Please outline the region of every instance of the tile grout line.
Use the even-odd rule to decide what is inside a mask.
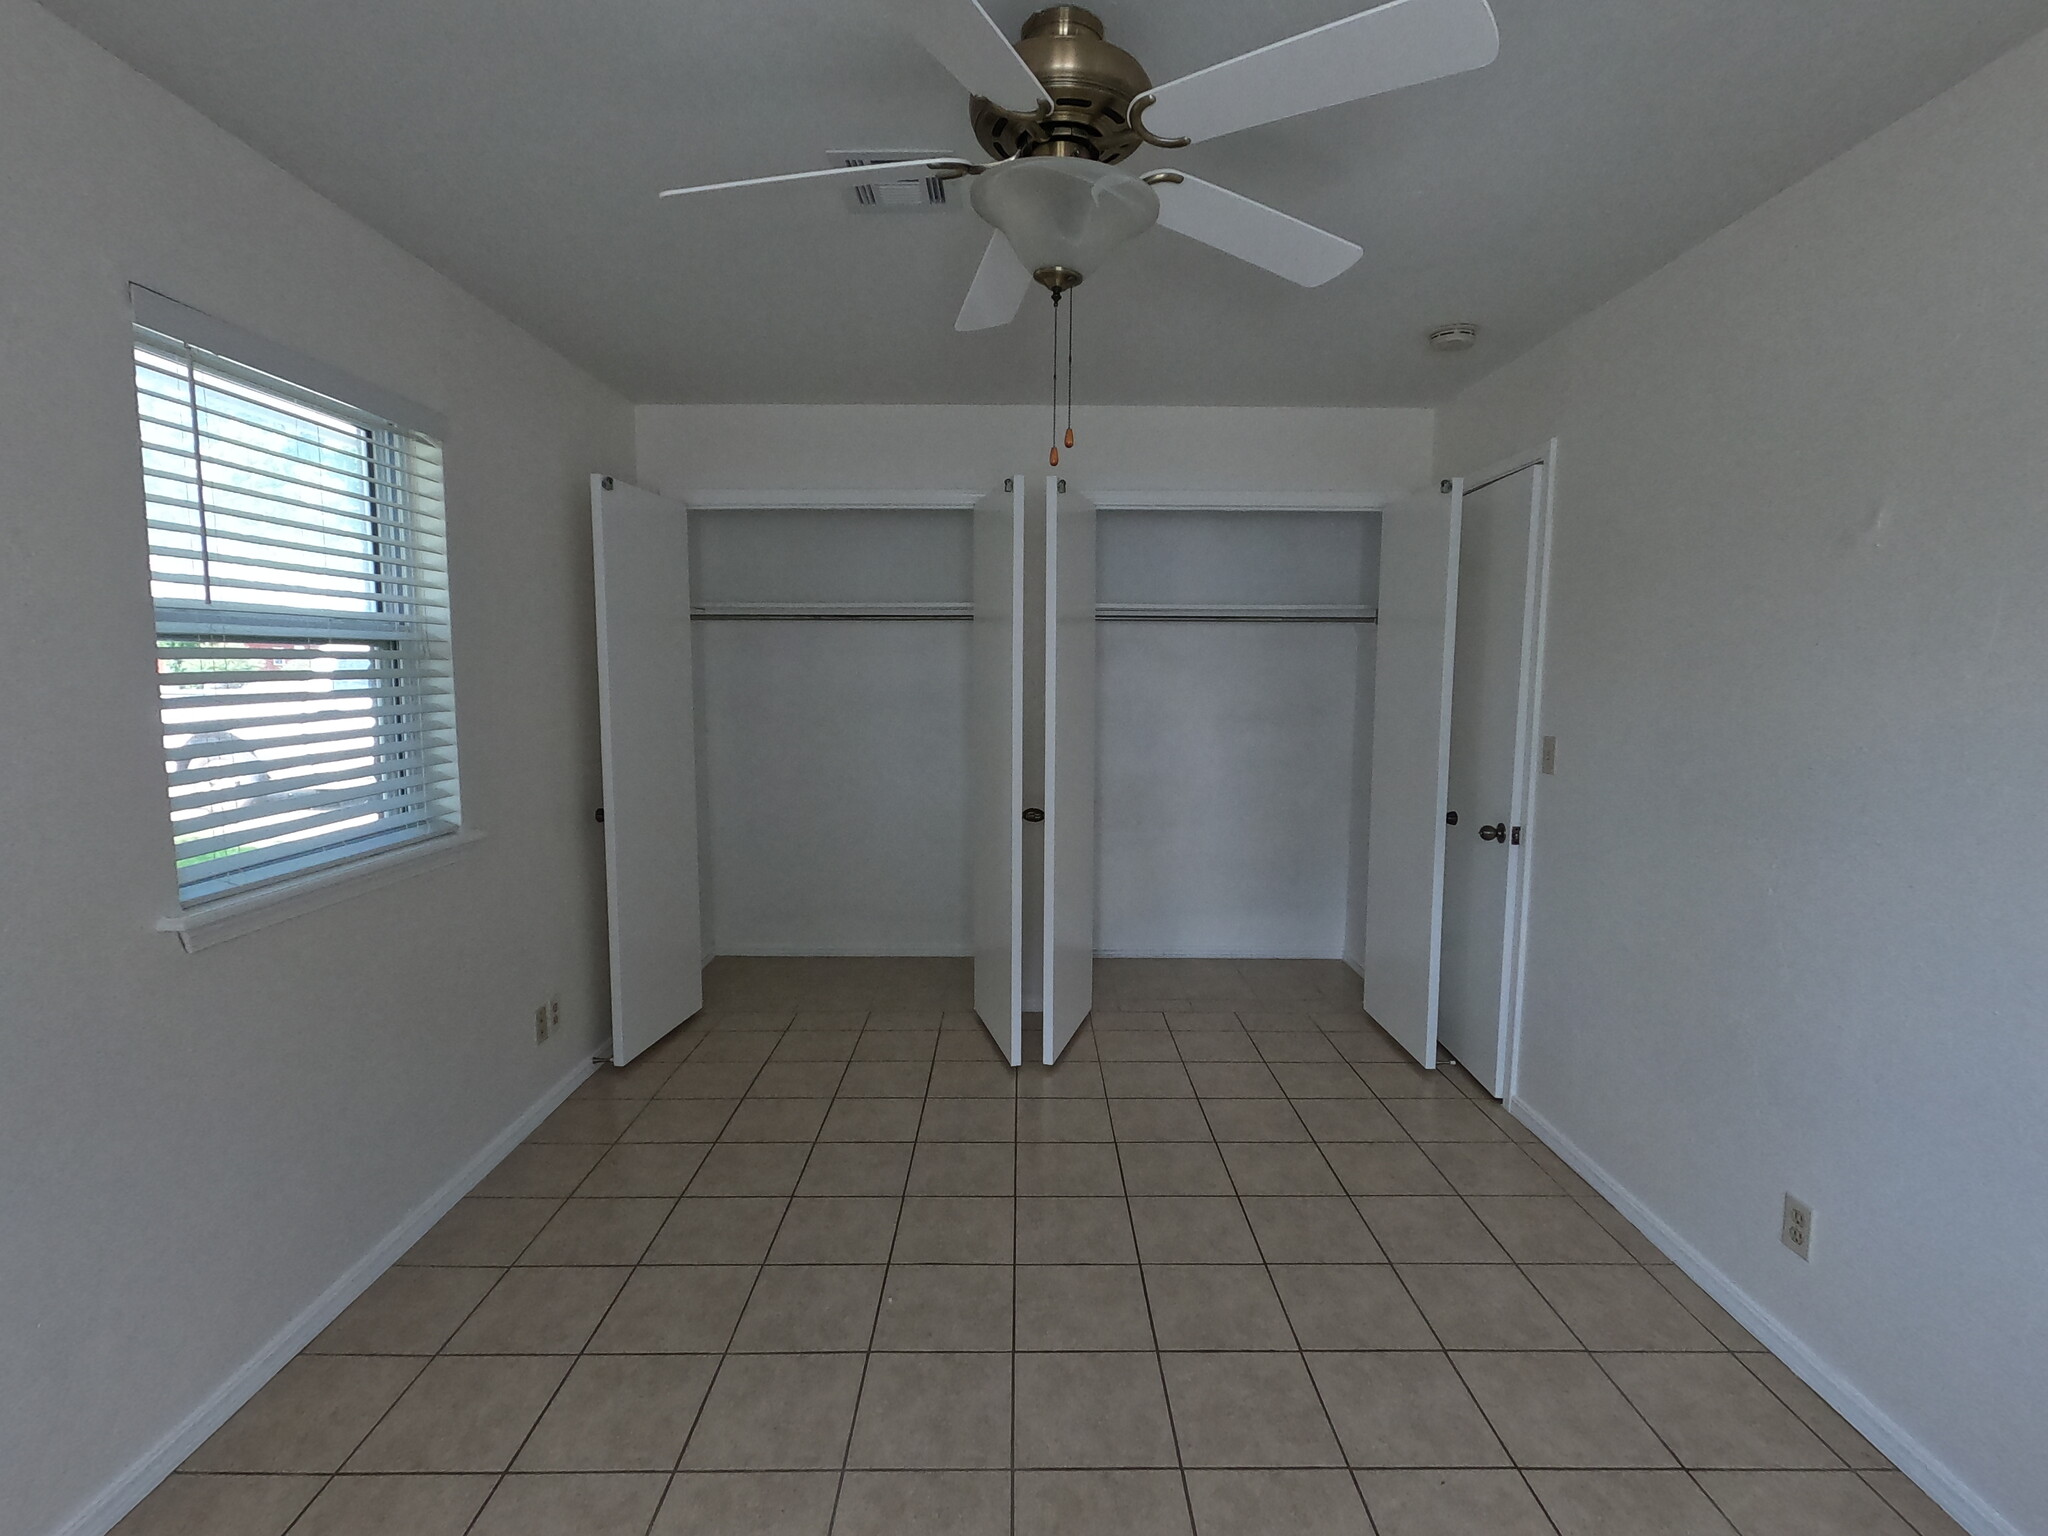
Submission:
[[[320,1488],[315,1491],[312,1497],[286,1527],[283,1536],[290,1536],[290,1532],[298,1527],[312,1506],[327,1490],[342,1473],[347,1464],[363,1447],[389,1417],[399,1404],[410,1392],[436,1360],[443,1358],[447,1352],[447,1346],[477,1313],[518,1265],[517,1261],[538,1238],[541,1231],[559,1215],[573,1196],[573,1188],[570,1193],[556,1198],[555,1209],[549,1213],[548,1217],[535,1232],[520,1248],[509,1263],[501,1268],[499,1276],[492,1284],[465,1313],[463,1317],[449,1333],[432,1355],[425,1357],[425,1362],[381,1413],[354,1445],[341,1459],[334,1471],[324,1475]],[[483,1509],[495,1492],[504,1475],[501,1470],[494,1482],[491,1490],[479,1504],[478,1509],[464,1525],[465,1533],[481,1515]],[[640,1112],[635,1112],[620,1128],[610,1143],[587,1143],[606,1146],[607,1150],[618,1145],[626,1127]],[[462,1198],[512,1198],[506,1197],[475,1196],[473,1192]],[[303,1357],[306,1352],[302,1349],[295,1359]],[[399,1261],[394,1261],[392,1268],[399,1267]],[[552,1402],[553,1396],[551,1392],[549,1401]],[[521,1448],[525,1445],[523,1436]],[[685,1060],[688,1054],[694,1054],[694,1047],[692,1053],[686,1053]],[[464,1266],[443,1266],[447,1267],[466,1267]],[[368,1358],[381,1358],[374,1356],[368,1356]],[[510,1458],[506,1467],[510,1467]],[[663,1083],[668,1080],[664,1076]],[[421,1267],[436,1267],[434,1266],[417,1266]],[[545,1413],[545,1405],[541,1412]],[[538,1423],[538,1415],[534,1423]],[[528,1144],[522,1141],[521,1145]],[[517,1452],[515,1449],[514,1460]],[[646,1102],[652,1102],[651,1098]]]
[[[1271,1291],[1295,1346],[1294,1354],[1310,1384],[1339,1457],[1349,1485],[1361,1511],[1365,1514],[1370,1529],[1376,1532],[1377,1528],[1357,1480],[1355,1470],[1351,1468],[1349,1454],[1338,1431],[1319,1382],[1307,1358],[1307,1353],[1302,1346],[1294,1320],[1287,1309],[1272,1272],[1272,1266],[1256,1228],[1250,1221],[1248,1211],[1244,1205],[1244,1197],[1238,1185],[1237,1176],[1222,1153],[1219,1143],[1218,1154],[1238,1206],[1240,1216],[1251,1235],[1255,1249],[1259,1253],[1261,1265]],[[1254,1037],[1252,1042],[1254,1050],[1259,1053],[1261,1064],[1281,1090],[1283,1102],[1300,1118],[1291,1095],[1287,1094],[1285,1086],[1271,1070],[1271,1063],[1265,1060],[1263,1051]],[[1304,1121],[1304,1130],[1308,1130],[1310,1142],[1339,1190],[1344,1190],[1343,1181],[1322,1151],[1321,1145]],[[1315,1033],[1327,1042],[1327,1034],[1317,1024]],[[1240,1011],[1235,1014],[1241,1027],[1244,1025],[1244,1013]],[[1207,1117],[1206,1103],[1198,1097],[1206,1121]],[[1370,1086],[1360,1077],[1360,1085],[1370,1094]],[[1309,1015],[1312,1025],[1314,1015]],[[1358,1075],[1352,1067],[1354,1077]],[[1253,1033],[1247,1028],[1247,1035]]]
[[[681,1206],[690,1186],[701,1172],[704,1163],[708,1161],[712,1152],[720,1143],[719,1139],[751,1092],[771,1058],[775,1047],[771,1047],[769,1053],[753,1064],[754,1070],[749,1076],[738,1097],[710,1141],[706,1145],[705,1155],[691,1172],[683,1187],[683,1191],[672,1203],[668,1215],[650,1238],[633,1268],[634,1275],[647,1266],[645,1262],[646,1256]],[[678,1447],[676,1458],[669,1471],[661,1497],[656,1500],[655,1507],[649,1516],[646,1531],[651,1532],[672,1492],[682,1457],[701,1420],[703,1412],[724,1362],[727,1350],[723,1349],[719,1352],[718,1363],[713,1366],[710,1378],[706,1381],[704,1391],[691,1415],[690,1423]],[[697,1056],[706,1042],[720,1034],[719,1021],[714,1019],[710,1026],[677,1066],[678,1073]],[[774,1032],[778,1043],[788,1033],[789,1022],[793,1020],[794,1010],[790,1009],[790,1017],[780,1030]],[[735,1013],[779,1011],[768,1009],[753,1010],[735,1008],[728,1011]],[[756,1266],[755,1281],[750,1283],[747,1299],[751,1299],[753,1283],[757,1283],[761,1266]],[[733,1035],[765,1033],[770,1031],[728,1031]],[[607,1307],[605,1317],[609,1316],[618,1299],[615,1295],[612,1305]],[[590,1339],[585,1340],[585,1354],[590,1341],[596,1337],[597,1330],[593,1329]],[[677,1075],[673,1073],[659,1086],[665,1086]],[[732,1331],[728,1331],[726,1343],[728,1349],[732,1338]],[[737,1329],[739,1317],[736,1313],[733,1328]],[[704,1063],[708,1065],[723,1065],[728,1063]],[[633,1276],[629,1274],[627,1284],[631,1284]],[[740,1311],[744,1313],[744,1299]],[[649,1100],[650,1105],[660,1100]],[[620,1144],[624,1145],[623,1132]],[[620,1295],[624,1292],[625,1287],[621,1287]],[[599,1324],[600,1329],[603,1322],[602,1318]]]
[[[1630,1410],[1656,1440],[1667,1456],[1671,1457],[1671,1466],[1684,1473],[1688,1480],[1705,1495],[1706,1491],[1693,1474],[1693,1469],[1687,1467],[1682,1459],[1677,1455],[1663,1435],[1647,1418],[1636,1405],[1613,1379],[1594,1351],[1585,1342],[1582,1336],[1557,1312],[1526,1272],[1526,1268],[1522,1261],[1516,1259],[1508,1249],[1506,1244],[1485,1220],[1484,1216],[1471,1203],[1472,1197],[1451,1180],[1434,1157],[1427,1150],[1429,1144],[1418,1141],[1417,1145],[1422,1149],[1424,1156],[1451,1187],[1453,1195],[1469,1214],[1508,1257],[1508,1263],[1524,1281],[1537,1291],[1539,1298],[1543,1301],[1546,1308],[1557,1319],[1580,1346],[1580,1351],[1557,1351],[1561,1355],[1576,1353],[1583,1353],[1588,1360],[1628,1406]],[[1528,1469],[1512,1450],[1507,1447],[1505,1438],[1501,1434],[1491,1415],[1486,1412],[1484,1405],[1478,1403],[1477,1394],[1473,1392],[1469,1382],[1458,1364],[1455,1354],[1447,1350],[1446,1356],[1452,1369],[1488,1424],[1491,1430],[1506,1452],[1525,1486],[1529,1489],[1531,1496],[1555,1529],[1555,1521],[1551,1517],[1548,1507],[1537,1492],[1527,1476]],[[1453,1077],[1448,1079],[1452,1084],[1463,1095],[1466,1102],[1478,1103],[1477,1101],[1458,1079]],[[1639,1267],[1644,1267],[1638,1259],[1624,1247],[1623,1250],[1627,1257],[1629,1264]],[[1507,1145],[1517,1145],[1512,1135],[1506,1135]],[[1405,1287],[1407,1283],[1405,1276],[1401,1276],[1397,1266],[1396,1272]],[[1574,1208],[1584,1209],[1577,1200],[1573,1199]],[[1560,1189],[1570,1198],[1568,1190],[1564,1190],[1564,1186],[1560,1185]],[[1472,1353],[1484,1353],[1487,1351],[1468,1351]],[[1488,1114],[1489,1121],[1493,1119],[1492,1115]],[[1613,1241],[1611,1232],[1608,1237]],[[1645,1470],[1662,1470],[1660,1469],[1641,1469]],[[1491,1108],[1491,1103],[1484,1107]],[[1590,1219],[1591,1213],[1586,1213]],[[1715,1507],[1719,1509],[1718,1503]],[[1532,1157],[1531,1162],[1535,1161]]]
[[[1135,1218],[1122,1161],[1122,1141],[1117,1133],[1114,1114],[1109,1114],[1113,1149],[1117,1160],[1119,1181],[1123,1189],[1126,1219],[1132,1233],[1134,1257],[1139,1270],[1140,1292],[1145,1304],[1153,1358],[1167,1415],[1168,1428],[1174,1444],[1176,1468],[1191,1532],[1195,1529],[1195,1516],[1186,1460],[1171,1396],[1164,1374],[1164,1353],[1161,1349],[1147,1281],[1145,1276],[1142,1249],[1138,1246]],[[1172,1033],[1170,1021],[1162,1011],[1162,1020],[1167,1023],[1167,1040],[1174,1048],[1176,1060],[1185,1076],[1185,1063],[1181,1061],[1179,1043]],[[1107,1093],[1107,1080],[1105,1075],[1105,1097]],[[1208,1124],[1205,1114],[1202,1123]]]
[[[567,1381],[588,1352],[588,1346],[616,1306],[619,1298],[631,1282],[632,1276],[639,1270],[646,1255],[673,1214],[681,1199],[680,1194],[671,1200],[669,1210],[642,1246],[639,1256],[628,1268],[627,1277],[613,1296],[575,1354],[570,1365],[549,1395],[548,1399],[527,1429],[520,1442],[506,1462],[505,1467],[498,1472],[489,1491],[464,1529],[466,1536],[482,1518],[483,1514],[504,1484],[519,1456],[524,1452],[547,1413],[551,1409]],[[706,1029],[676,1063],[672,1070],[656,1085],[654,1092],[642,1103],[642,1107],[629,1118],[611,1144],[605,1156],[622,1145],[628,1145],[624,1139],[626,1131],[658,1101],[659,1088],[666,1086],[698,1052],[706,1041],[716,1033],[716,1022]],[[649,1515],[646,1529],[651,1531],[653,1523],[658,1516],[661,1506],[665,1501],[675,1468],[671,1467],[668,1480],[664,1482],[662,1496],[656,1500],[654,1508]],[[721,1134],[725,1125],[729,1124],[733,1113],[737,1113],[738,1102],[744,1102],[745,1094],[743,1089],[741,1096],[720,1126]],[[556,1217],[566,1206],[568,1201],[575,1198],[574,1190],[564,1199],[563,1206],[557,1208]],[[538,1232],[521,1251],[521,1257],[530,1248],[533,1241],[537,1241],[542,1233]],[[749,1086],[758,1079],[760,1068],[757,1064],[755,1072],[749,1079]],[[690,1026],[686,1019],[678,1028],[685,1030]],[[591,1176],[586,1173],[584,1181],[579,1181],[578,1188]],[[693,1169],[689,1178],[694,1179],[698,1170]],[[707,1380],[705,1395],[708,1399],[709,1384]],[[701,1413],[702,1403],[701,1399],[697,1411]],[[694,1431],[695,1418],[693,1414],[692,1427]],[[540,1232],[547,1230],[545,1223]],[[548,1225],[556,1218],[551,1216]],[[716,1137],[710,1145],[716,1145]],[[508,1267],[507,1276],[513,1270]],[[592,1174],[598,1165],[593,1165]],[[517,1267],[516,1257],[513,1267]],[[599,1166],[604,1160],[600,1157]],[[688,1187],[687,1180],[683,1188]],[[679,1447],[678,1458],[681,1453]]]
[[[896,1244],[901,1230],[905,1195],[899,1195],[892,1227],[889,1250],[883,1261],[874,1314],[871,1318],[866,1348],[862,1351],[861,1364],[841,1451],[841,1462],[835,1484],[832,1506],[826,1527],[827,1534],[837,1525],[839,1509],[843,1498],[850,1462],[852,1440],[858,1423],[869,1363],[872,1357],[875,1336],[878,1329],[880,1310],[887,1293],[889,1276]],[[815,1136],[785,1210],[785,1218],[796,1197],[795,1189],[800,1186],[821,1141]],[[846,1074],[843,1070],[820,1121],[819,1136],[839,1097],[838,1088],[843,1085]],[[871,1007],[864,1010],[861,1028],[855,1032],[854,1051],[858,1052],[860,1039],[866,1035],[868,1021],[876,1010]],[[762,1270],[767,1269],[767,1260],[773,1251],[772,1238],[768,1252],[764,1255]],[[903,1186],[906,1192],[910,1167],[906,1163]],[[923,1105],[921,1101],[919,1114],[920,1128],[923,1120]],[[926,1098],[929,1098],[929,1073],[927,1073]],[[911,1159],[915,1158],[915,1142]]]
[[[1401,1287],[1437,1342],[1446,1363],[1482,1420],[1508,1460],[1509,1468],[1512,1469],[1545,1521],[1554,1532],[1558,1530],[1556,1522],[1549,1509],[1528,1478],[1527,1469],[1508,1445],[1493,1417],[1479,1400],[1460,1370],[1449,1348],[1445,1345],[1436,1325],[1428,1316],[1415,1296],[1413,1288],[1400,1266],[1393,1262],[1391,1255],[1388,1255],[1389,1266],[1397,1282]],[[1471,1208],[1466,1198],[1427,1150],[1427,1145],[1414,1138],[1411,1132],[1408,1139],[1410,1145],[1414,1145],[1436,1173],[1451,1189],[1453,1194],[1465,1208],[1467,1212],[1496,1243],[1500,1242],[1476,1211]],[[1375,1102],[1384,1103],[1376,1091],[1372,1089],[1368,1081],[1366,1087],[1374,1093]],[[1460,1095],[1464,1093],[1462,1086],[1452,1079],[1453,1086],[1458,1089]],[[1396,1123],[1400,1125],[1405,1133],[1408,1127],[1395,1116]],[[1545,1307],[1549,1308],[1547,1298],[1542,1298],[1539,1291],[1539,1298],[1544,1300]],[[1514,1265],[1518,1274],[1520,1273],[1520,1265]],[[1567,1332],[1571,1332],[1569,1325],[1565,1324]],[[1506,1253],[1505,1245],[1501,1245],[1503,1253]],[[1550,1308],[1552,1315],[1556,1315],[1554,1308]],[[1361,1081],[1366,1081],[1360,1072]],[[1352,1069],[1357,1070],[1355,1062]],[[1511,1254],[1509,1263],[1513,1264]],[[1573,1336],[1576,1340],[1577,1336],[1574,1331]],[[1357,1475],[1354,1471],[1354,1483]],[[1523,1276],[1526,1283],[1528,1277]],[[1560,1316],[1559,1321],[1564,1322]]]
[[[683,1455],[701,1420],[704,1410],[710,1399],[711,1391],[723,1362],[725,1352],[721,1351],[718,1364],[713,1366],[710,1377],[705,1382],[704,1390],[691,1415],[689,1424],[678,1446],[675,1460],[663,1485],[661,1496],[656,1499],[641,1536],[649,1536],[668,1501],[673,1490]],[[689,1179],[684,1182],[683,1189],[672,1204],[668,1215],[649,1240],[627,1281],[629,1287],[635,1274],[644,1266],[647,1253],[651,1251],[654,1243],[659,1240],[661,1232],[681,1207],[681,1202],[703,1166],[703,1162],[709,1160],[711,1149],[719,1143],[715,1136],[707,1146],[705,1156],[691,1172]],[[755,1065],[754,1070],[749,1076],[736,1104],[720,1128],[720,1135],[730,1123],[732,1116],[738,1114],[739,1104],[744,1104],[753,1087],[759,1080],[773,1054],[773,1047],[770,1054]],[[716,1022],[686,1054],[677,1069],[678,1074],[698,1052],[706,1041],[718,1032]],[[585,1341],[585,1352],[603,1325],[604,1318],[600,1318],[598,1326]],[[728,1332],[726,1342],[728,1349],[739,1322],[739,1316],[735,1315],[732,1331]],[[787,1022],[777,1036],[778,1041],[788,1033]],[[607,1307],[605,1317],[609,1316],[618,1299],[615,1295],[612,1305]],[[672,1074],[659,1086],[665,1086],[677,1074]],[[622,1286],[619,1295],[623,1295],[627,1286]],[[756,1281],[761,1270],[756,1268]],[[748,1290],[751,1299],[752,1285]],[[790,1016],[793,1023],[794,1009]],[[741,1312],[745,1309],[743,1301]]]

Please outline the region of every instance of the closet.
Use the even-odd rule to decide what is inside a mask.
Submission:
[[[673,969],[717,954],[974,955],[977,1011],[1009,1060],[1053,1059],[1088,1013],[1095,955],[1344,958],[1368,974],[1367,1005],[1425,1062],[1432,1059],[1442,929],[1444,804],[1460,491],[1454,484],[1385,510],[1353,502],[1190,504],[1187,498],[1088,499],[1081,485],[1042,474],[1013,476],[975,503],[964,498],[767,496],[691,508],[649,496],[672,526],[665,546],[637,545],[627,565],[605,544],[628,487],[597,492],[615,963],[687,925],[647,985],[615,984],[617,1010],[678,1020],[697,1005]],[[658,918],[633,911],[637,862],[657,862],[692,898],[666,893]],[[624,802],[651,783],[684,800],[651,843]],[[667,711],[663,727],[635,734],[622,711]],[[1379,612],[1387,565],[1401,572],[1390,615]],[[661,627],[662,639],[624,636],[620,618]]]

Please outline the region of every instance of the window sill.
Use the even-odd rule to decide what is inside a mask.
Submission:
[[[227,896],[156,920],[158,931],[176,933],[190,954],[444,866],[485,834],[464,829],[238,896]]]

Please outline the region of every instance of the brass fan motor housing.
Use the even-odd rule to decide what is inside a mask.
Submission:
[[[979,143],[993,157],[1070,156],[1114,164],[1128,158],[1144,141],[1126,120],[1131,101],[1152,87],[1147,73],[1131,54],[1105,41],[1102,20],[1078,5],[1062,4],[1037,12],[1025,22],[1017,51],[1044,88],[1052,110],[1042,116],[1018,116],[977,95],[971,102],[971,123]]]

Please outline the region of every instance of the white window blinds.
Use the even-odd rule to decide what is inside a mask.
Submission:
[[[135,349],[163,737],[181,901],[190,905],[454,830],[459,822],[439,445],[420,433],[138,324]]]

